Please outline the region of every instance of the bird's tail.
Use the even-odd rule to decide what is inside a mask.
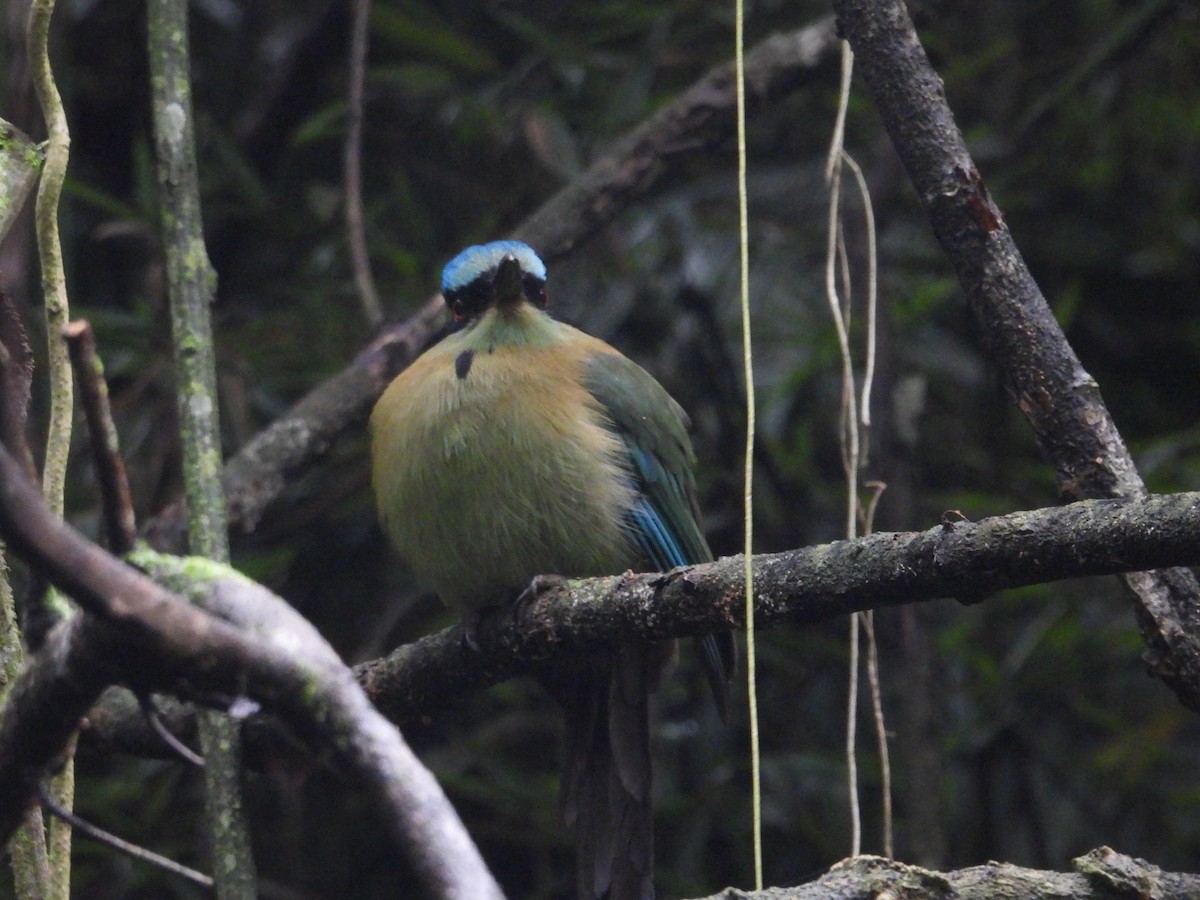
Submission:
[[[614,657],[559,677],[550,689],[564,709],[567,731],[568,757],[562,785],[564,816],[574,831],[577,862],[578,896],[584,900],[653,900],[653,835],[648,702],[662,672],[665,652],[661,645],[630,645],[619,647]]]

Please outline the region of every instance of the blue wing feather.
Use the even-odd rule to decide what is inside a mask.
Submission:
[[[654,378],[626,357],[614,352],[595,355],[588,363],[584,377],[585,386],[600,405],[625,449],[629,474],[638,498],[627,517],[636,543],[650,565],[659,570],[711,560],[712,556],[700,530],[692,467],[694,462],[685,413]]]
[[[682,485],[664,467],[661,461],[653,454],[631,443],[628,437],[623,436],[629,457],[631,473],[634,477],[634,486],[638,493],[636,502],[629,514],[629,523],[638,547],[656,570],[663,571],[703,560],[690,558],[696,554],[685,552],[670,524],[664,517],[664,512],[654,501],[655,494],[661,496],[667,493],[682,495]]]
[[[629,514],[629,522],[635,542],[642,553],[657,571],[665,571],[675,567],[687,564],[682,551],[659,514],[644,496],[639,496]]]
[[[694,461],[686,414],[654,378],[627,358],[615,352],[596,355],[585,368],[583,383],[601,407],[626,450],[628,469],[637,497],[626,518],[636,547],[652,569],[660,571],[713,559],[698,522],[699,516],[692,468]],[[722,719],[728,715],[728,681],[733,676],[737,654],[732,635],[726,632],[697,638],[710,688]]]

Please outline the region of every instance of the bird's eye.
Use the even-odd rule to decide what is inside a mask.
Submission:
[[[456,321],[461,321],[467,316],[467,304],[461,288],[449,291],[444,291],[443,296],[444,302]]]
[[[471,320],[483,314],[492,303],[492,284],[487,278],[477,278],[468,283],[443,291],[445,303],[457,321]]]
[[[546,309],[548,301],[544,280],[526,272],[523,276],[523,287],[525,295],[529,302],[538,309]]]

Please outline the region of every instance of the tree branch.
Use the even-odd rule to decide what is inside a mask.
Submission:
[[[52,511],[63,516],[65,489],[73,420],[73,389],[70,363],[61,331],[69,321],[69,304],[59,225],[59,204],[69,158],[70,137],[67,119],[49,58],[49,35],[55,0],[31,0],[26,31],[26,41],[33,85],[47,126],[46,156],[36,194],[35,225],[43,295],[47,348],[46,366],[50,396],[42,476],[42,492]],[[70,893],[71,853],[71,830],[68,823],[54,819],[47,829],[46,841],[52,881],[43,895],[50,900],[68,900]],[[58,804],[69,811],[74,801],[74,767],[70,759],[66,759],[50,788]],[[48,616],[66,614],[63,602],[50,591],[44,598]]]
[[[36,180],[44,159],[43,154],[28,136],[7,121],[0,119],[0,243],[6,237]]]
[[[77,320],[68,324],[64,332],[69,354],[80,388],[81,402],[88,428],[93,466],[101,497],[101,505],[108,547],[115,556],[122,556],[133,549],[137,539],[136,524],[129,485],[123,460],[120,454],[118,434],[112,416],[102,362],[97,353],[94,333],[88,320]]]
[[[1086,501],[969,522],[947,523],[923,532],[877,533],[869,537],[754,557],[755,622],[761,627],[814,624],[858,611],[951,597],[966,603],[978,602],[996,591],[1067,578],[1118,573],[1170,565],[1200,565],[1200,492],[1127,500]],[[355,672],[367,693],[386,716],[397,721],[433,714],[466,693],[525,672],[563,652],[577,652],[591,644],[690,636],[743,626],[741,556],[663,573],[569,581],[540,595],[515,613],[509,609],[485,618],[478,632],[478,652],[466,648],[459,624],[404,646],[384,658],[358,666]]]
[[[1054,467],[1061,497],[1143,497],[1147,492],[1094,381],[1083,368],[1023,260],[999,209],[988,193],[947,104],[941,81],[932,68],[901,0],[835,0],[839,30],[853,46],[860,70],[886,127],[960,281],[992,362],[1004,374],[1009,392],[1032,427],[1041,450]],[[1173,571],[1131,573],[1124,578],[1133,595],[1149,666],[1189,708],[1200,712],[1200,586],[1190,571]]]
[[[224,563],[230,559],[223,480],[214,346],[210,310],[216,291],[216,276],[205,246],[194,135],[187,0],[156,0],[147,5],[147,34],[161,235],[165,263],[184,485],[187,510],[189,552]],[[203,804],[214,884],[220,900],[253,900],[258,895],[256,870],[242,790],[239,729],[237,723],[218,713],[206,710],[199,717],[200,744],[205,758]]]
[[[862,856],[842,861],[814,881],[793,888],[754,892],[730,888],[703,900],[861,900],[865,898],[903,897],[907,900],[994,900],[998,897],[1025,900],[1053,897],[1070,897],[1079,900],[1106,900],[1117,897],[1154,898],[1158,900],[1182,900],[1200,895],[1200,876],[1165,872],[1151,863],[1101,847],[1073,860],[1073,873],[1040,871],[997,862],[944,873],[873,856]]]
[[[343,151],[343,171],[345,218],[353,273],[357,292],[368,324],[374,329],[382,324],[384,315],[372,274],[366,234],[363,204],[361,160],[364,92],[370,9],[370,0],[354,0],[352,7],[352,20],[348,72],[347,125]]]
[[[761,627],[816,624],[858,611],[954,597],[965,603],[979,602],[1001,590],[1063,579],[1142,570],[1159,566],[1200,564],[1200,492],[1126,500],[1087,501],[968,522],[948,522],[924,532],[889,532],[755,558],[756,620]],[[741,557],[728,557],[711,563],[660,573],[569,581],[542,594],[519,610],[501,610],[483,618],[476,637],[478,650],[467,648],[460,624],[424,637],[355,668],[356,677],[373,703],[390,719],[401,723],[437,713],[467,694],[530,671],[559,654],[620,640],[683,637],[743,626]],[[97,736],[105,746],[145,755],[148,734],[135,709],[108,702],[97,715]]]
[[[396,729],[373,708],[349,671],[316,631],[282,600],[227,569],[205,561],[139,554],[139,560],[165,579],[207,584],[191,598],[205,603],[207,612],[191,605],[85,539],[50,512],[8,451],[0,448],[0,535],[30,564],[88,611],[58,625],[46,650],[38,654],[17,681],[0,718],[0,842],[8,839],[33,797],[34,780],[63,749],[71,730],[106,685],[122,679],[144,690],[177,690],[184,684],[205,696],[248,697],[272,710],[306,739],[329,748],[383,809],[396,838],[435,897],[499,897],[499,889],[434,778],[417,761]]]

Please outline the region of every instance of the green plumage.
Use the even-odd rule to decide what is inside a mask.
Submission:
[[[612,574],[637,565],[638,554],[622,521],[633,492],[621,442],[607,426],[604,408],[579,383],[584,345],[595,340],[529,306],[489,313],[477,327],[451,336],[424,356],[391,385],[373,414],[374,480],[384,522],[403,556],[451,608],[464,615],[486,604],[509,601],[538,574],[581,576]],[[474,354],[468,372],[460,378],[454,363],[464,351]]]
[[[614,352],[594,355],[584,366],[583,384],[600,405],[632,456],[644,460],[643,472],[635,472],[640,490],[660,513],[684,556],[672,565],[692,564],[711,560],[712,556],[698,524],[700,520],[693,470],[695,460],[688,431],[689,422],[685,412],[658,382],[643,369],[623,355]]]

